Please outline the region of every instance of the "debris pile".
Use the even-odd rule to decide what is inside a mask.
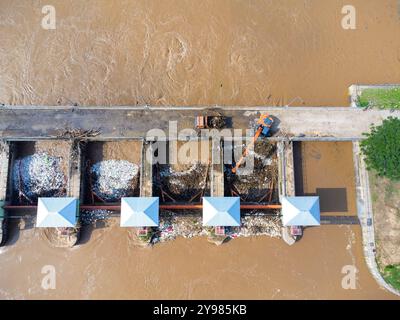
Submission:
[[[101,209],[98,209],[94,210],[82,210],[80,216],[80,220],[83,225],[88,225],[93,224],[97,222],[97,220],[104,220],[108,219],[111,215],[111,211]]]
[[[202,216],[184,215],[177,215],[171,212],[168,215],[160,218],[159,230],[152,242],[163,242],[173,240],[180,236],[186,238],[190,238],[198,236],[212,236],[215,228],[209,227],[202,227]],[[226,228],[226,236],[233,238],[241,237],[260,236],[267,236],[279,238],[281,237],[281,229],[282,225],[279,217],[275,216],[271,217],[263,214],[254,214],[242,217],[241,226],[237,227]]]
[[[246,169],[251,169],[250,171],[243,174],[233,174],[230,166],[225,166],[225,192],[226,196],[240,196],[242,201],[247,202],[266,202],[270,203],[277,199],[278,177],[278,170],[276,152],[276,145],[264,140],[262,140],[255,145],[255,151],[250,151],[248,156],[254,157],[254,168],[252,169],[247,166]]]
[[[169,165],[161,165],[157,166],[155,177],[156,177],[155,187],[161,190],[162,197],[164,197],[164,192],[175,200],[184,201],[191,200],[192,198],[200,193],[204,193],[208,186],[208,170],[209,166],[197,162],[192,165],[181,165],[177,168]]]
[[[39,197],[44,197],[65,196],[66,192],[66,178],[61,168],[62,158],[50,156],[45,153],[38,153],[16,160],[13,169],[13,185],[18,194],[20,201],[24,200],[32,203]]]
[[[67,129],[59,130],[57,136],[57,138],[76,139],[83,139],[97,136],[101,133],[100,130],[96,129],[91,129],[87,130],[78,128],[65,128]]]
[[[246,216],[242,217],[241,222],[241,226],[237,235],[237,236],[242,237],[256,236],[260,236],[264,235],[267,236],[281,238],[281,228],[282,226],[280,217],[274,216],[274,217],[263,215],[252,215],[250,216]]]
[[[222,116],[211,116],[209,122],[209,127],[212,128],[221,129],[225,127],[226,125],[226,118]]]
[[[138,186],[139,179],[139,166],[125,160],[105,160],[94,164],[91,168],[92,191],[98,197],[106,202],[115,202],[120,200],[120,198],[132,195]]]
[[[160,218],[159,231],[157,239],[158,241],[163,242],[176,239],[176,237],[181,236],[185,238],[191,238],[197,236],[207,235],[207,231],[203,228],[202,223],[201,217],[191,216],[178,216],[171,213],[168,216]]]

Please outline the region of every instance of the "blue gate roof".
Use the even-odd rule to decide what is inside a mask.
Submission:
[[[36,227],[75,227],[77,220],[78,202],[77,198],[69,197],[62,197],[58,198],[56,197],[54,198],[39,198],[38,201],[37,216]]]
[[[121,200],[121,216],[120,227],[147,227],[158,226],[159,222],[159,197],[123,197]]]
[[[320,212],[319,197],[315,196],[311,196],[309,197],[282,197],[282,222],[284,226],[313,226],[320,225]]]
[[[240,197],[203,197],[203,226],[240,226]]]

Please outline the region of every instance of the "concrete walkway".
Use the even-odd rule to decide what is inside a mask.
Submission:
[[[169,121],[177,121],[178,130],[194,127],[194,117],[198,114],[204,114],[208,108],[198,107],[165,108],[155,107],[38,107],[15,106],[2,106],[0,110],[0,138],[13,140],[28,138],[53,138],[57,135],[57,131],[67,127],[74,128],[90,129],[97,128],[101,130],[101,135],[96,138],[107,139],[128,137],[135,138],[144,138],[150,129],[160,129],[168,133]],[[384,118],[391,116],[400,117],[400,111],[392,112],[385,110],[371,110],[365,111],[355,108],[343,107],[224,107],[216,109],[226,116],[231,119],[230,127],[237,129],[253,128],[260,112],[267,112],[275,117],[275,124],[283,135],[295,136],[295,140],[358,140],[362,138],[362,133],[368,131],[371,124],[380,124]]]

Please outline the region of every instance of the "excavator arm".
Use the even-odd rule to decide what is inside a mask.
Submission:
[[[267,135],[271,126],[273,122],[273,118],[266,114],[262,115],[261,115],[257,123],[258,124],[258,128],[252,140],[246,148],[242,154],[241,158],[239,160],[236,164],[234,168],[232,168],[232,173],[236,173],[238,169],[243,162],[245,158],[248,154],[249,150],[255,143],[258,138],[263,132],[266,128],[267,129],[265,135]]]
[[[245,158],[248,154],[249,150],[255,143],[255,142],[258,138],[262,132],[263,128],[261,125],[256,132],[252,140],[248,146],[247,146],[238,162],[236,164],[234,168],[232,168],[232,173],[236,174],[237,170],[243,162]]]

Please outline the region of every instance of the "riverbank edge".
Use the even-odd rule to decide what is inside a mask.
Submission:
[[[353,108],[358,108],[363,109],[359,104],[359,98],[364,90],[369,89],[389,89],[400,88],[400,84],[388,84],[370,85],[354,84],[349,87],[349,97],[350,107]]]
[[[400,291],[397,290],[385,281],[379,270],[376,259],[376,251],[375,236],[374,221],[371,196],[370,194],[369,177],[368,172],[363,158],[361,152],[360,143],[357,141],[353,141],[353,148],[356,183],[357,205],[358,216],[362,232],[363,248],[365,261],[372,275],[380,286],[390,292],[400,297]]]

